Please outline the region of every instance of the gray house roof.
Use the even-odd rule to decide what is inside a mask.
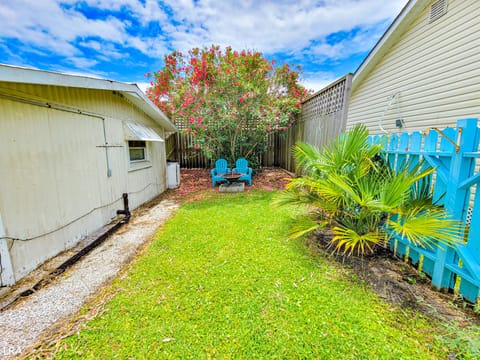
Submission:
[[[0,81],[30,84],[59,86],[89,89],[117,91],[134,104],[138,108],[144,112],[160,125],[168,131],[177,131],[176,127],[168,118],[139,88],[136,84],[132,84],[103,79],[94,78],[85,76],[72,75],[35,69],[0,64]]]

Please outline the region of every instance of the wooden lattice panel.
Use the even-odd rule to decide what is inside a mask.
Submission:
[[[319,117],[337,112],[343,110],[346,86],[346,77],[335,83],[322,91],[315,94],[303,103],[302,112],[303,121],[320,118]]]

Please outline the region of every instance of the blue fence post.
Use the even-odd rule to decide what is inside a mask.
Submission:
[[[451,158],[450,170],[448,180],[446,187],[445,208],[454,220],[464,221],[468,202],[469,189],[460,188],[460,184],[469,177],[470,177],[473,171],[472,160],[463,158],[463,153],[474,151],[476,131],[478,119],[473,118],[471,119],[462,119],[457,122],[457,126],[460,138],[460,142],[455,150],[455,154]],[[442,247],[438,247],[436,262],[435,261],[432,277],[432,284],[438,288],[449,287],[451,281],[452,275],[451,271],[447,270],[445,264],[453,262],[455,255],[454,249]],[[458,139],[449,139],[455,142]]]

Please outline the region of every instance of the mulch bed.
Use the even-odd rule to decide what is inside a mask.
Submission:
[[[184,199],[188,201],[193,201],[201,199],[207,194],[219,191],[219,184],[212,188],[211,178],[209,169],[181,169],[180,173],[181,177],[180,186],[176,189],[169,190],[169,196],[179,200]],[[284,189],[285,186],[295,175],[283,169],[277,168],[264,168],[259,172],[254,174],[252,178],[252,185],[244,187],[246,192],[260,189],[268,191]]]
[[[379,248],[373,255],[359,256],[344,256],[332,253],[332,248],[330,242],[332,235],[330,231],[317,231],[308,241],[308,246],[314,254],[319,252],[329,254],[332,259],[342,264],[345,269],[349,269],[359,278],[373,288],[377,295],[387,302],[397,305],[404,309],[412,309],[417,310],[428,317],[437,320],[457,323],[461,325],[475,324],[480,325],[480,318],[473,310],[473,306],[460,298],[455,298],[453,294],[435,289],[426,275],[418,272],[414,266],[393,254],[389,249]]]

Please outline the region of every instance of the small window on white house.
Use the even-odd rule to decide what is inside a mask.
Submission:
[[[442,16],[446,14],[447,10],[448,3],[447,0],[438,0],[432,4],[430,8],[429,19],[429,23],[431,23],[435,21],[441,17]]]
[[[147,148],[146,141],[128,141],[129,151],[129,158],[130,162],[137,162],[144,161],[148,160]]]

